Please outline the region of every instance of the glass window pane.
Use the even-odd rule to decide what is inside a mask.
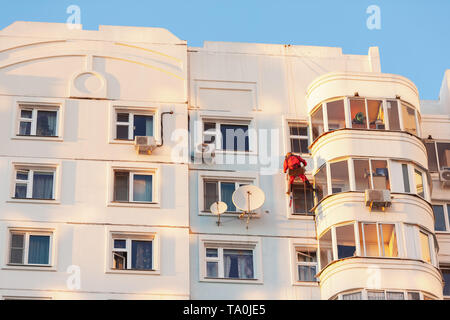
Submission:
[[[129,126],[127,125],[117,125],[116,130],[116,139],[119,140],[128,140],[129,138]]]
[[[129,113],[117,113],[117,122],[129,122]]]
[[[311,188],[305,188],[305,184],[300,184],[294,183],[292,189],[294,214],[314,214],[309,211],[314,207],[314,203],[313,192]]]
[[[139,175],[135,174],[134,176],[133,195],[133,201],[142,202],[152,202],[152,186],[153,176],[151,175]]]
[[[134,135],[133,139],[137,136],[153,136],[153,116],[134,115]]]
[[[49,200],[53,199],[53,193],[54,173],[52,172],[34,172],[33,179],[33,196],[32,194],[33,199],[40,199]]]
[[[371,160],[372,169],[373,183],[373,189],[385,189],[390,190],[389,173],[388,175],[387,161],[385,160]]]
[[[362,293],[360,292],[354,292],[356,293],[344,294],[342,295],[342,299],[345,300],[362,300]]]
[[[387,300],[404,300],[404,293],[402,292],[386,292]]]
[[[380,242],[382,245],[382,251],[386,257],[397,257],[398,255],[397,239],[395,229],[395,225],[391,224],[381,224],[379,225],[380,237]]]
[[[316,195],[319,201],[328,195],[327,176],[327,172],[326,165],[323,165],[319,170],[314,177],[315,190],[317,188]]]
[[[11,236],[11,240],[10,257],[9,262],[15,264],[22,264],[24,263],[23,259],[24,247],[24,239],[25,235],[23,234],[12,234]]]
[[[11,239],[11,246],[14,248],[23,248],[24,246],[24,239],[25,235],[23,234],[12,234]]]
[[[144,241],[132,240],[132,269],[141,270],[152,270],[152,241]]]
[[[367,294],[368,300],[385,300],[385,293],[382,291],[367,291]]]
[[[26,199],[27,197],[27,184],[25,183],[16,183],[15,190],[15,196],[13,196],[17,199]]]
[[[333,194],[343,192],[350,190],[349,181],[348,168],[348,164],[346,160],[344,161],[336,162],[330,164],[332,191]]]
[[[21,118],[28,119],[32,119],[32,110],[21,110]]]
[[[222,137],[222,149],[224,150],[245,151],[249,151],[248,125],[233,125],[224,124],[220,125]]]
[[[114,191],[114,201],[121,201],[128,202],[129,200],[129,172],[115,172]]]
[[[36,135],[39,136],[56,136],[56,130],[57,112],[55,111],[38,111],[37,116],[37,120]]]
[[[333,260],[333,253],[332,244],[331,229],[330,229],[319,239],[320,255],[320,263],[321,269],[322,269]]]
[[[216,136],[216,123],[206,122],[204,124],[204,143],[209,143],[207,144],[213,143],[215,142]]]
[[[439,163],[440,170],[443,170],[444,168],[445,167],[450,168],[450,143],[437,143],[437,148]]]
[[[371,189],[370,172],[369,164],[369,160],[355,159],[354,162],[355,177],[356,187],[356,191],[364,191],[367,189]]]
[[[28,264],[36,264],[45,265],[49,264],[50,236],[42,236],[30,235],[29,239],[28,260]]]
[[[365,100],[363,99],[355,99],[351,98],[350,100],[349,98],[350,104],[350,110],[351,116],[352,128],[356,128],[365,129],[367,128],[367,119],[365,105]]]
[[[218,257],[218,249],[216,248],[207,248],[206,251],[206,257]]]
[[[123,270],[127,269],[127,252],[113,252],[113,269]]]
[[[126,247],[126,240],[116,240],[118,239],[114,240],[114,248],[117,249],[125,249]]]
[[[311,116],[311,122],[313,138],[313,141],[317,139],[318,137],[324,133],[324,124],[322,106],[320,106]]]
[[[404,187],[404,191],[407,193],[411,192],[410,191],[410,183],[409,178],[408,165],[406,164],[402,164],[403,183]]]
[[[291,152],[297,153],[301,153],[300,139],[296,138],[292,138],[291,141]]]
[[[254,277],[253,264],[253,250],[235,250],[223,249],[224,261],[224,274],[225,278],[251,279],[255,278]]]
[[[344,101],[342,100],[338,100],[336,101],[329,102],[325,105],[327,105],[328,123],[328,131],[331,131],[336,130],[341,128],[345,128],[345,122]]]
[[[403,102],[401,102],[402,112],[402,116],[404,131],[406,131],[415,135],[417,135],[416,121],[415,112],[414,108],[408,106]]]
[[[387,101],[387,109],[389,120],[389,126],[390,130],[400,131],[400,127],[398,109],[398,105],[397,101],[393,100],[394,101]]]
[[[218,277],[218,262],[207,262],[207,277],[216,278]]]
[[[420,300],[420,293],[418,292],[408,292],[408,300]]]
[[[414,171],[414,176],[416,188],[416,191],[419,196],[424,197],[424,192],[423,177],[421,172],[416,169]]]
[[[28,136],[31,135],[31,122],[20,122],[19,131],[19,135],[24,135]]]
[[[435,231],[446,231],[444,209],[443,205],[433,205],[433,209],[435,221]]]
[[[227,204],[228,209],[226,210],[229,212],[233,212],[237,211],[235,206],[232,201],[232,194],[234,193],[235,189],[235,183],[233,182],[221,182],[221,201]]]
[[[385,122],[383,106],[383,102],[380,100],[367,100],[367,101],[369,124],[370,129],[385,129]]]
[[[426,148],[428,157],[428,169],[432,172],[436,172],[438,171],[438,167],[436,153],[435,143],[433,142],[427,142],[429,143],[425,143]]]
[[[338,254],[338,259],[344,259],[342,258],[352,257],[356,255],[355,235],[354,232],[354,224],[349,225],[341,226],[336,227],[336,235]]]
[[[377,228],[376,224],[368,224],[364,223],[364,224],[360,223],[360,228],[361,250],[364,256],[380,256],[378,242]]]
[[[19,180],[26,180],[24,181],[28,180],[28,176],[29,172],[28,170],[18,170],[16,173],[16,179]]]
[[[315,277],[316,273],[316,266],[312,265],[298,265],[298,281],[309,281],[307,282],[317,281],[317,279]]]
[[[443,295],[446,296],[450,296],[450,269],[445,269],[441,270],[443,275],[443,279],[445,283],[444,286]]]
[[[297,251],[297,262],[316,262],[317,260],[316,251],[312,249],[310,250],[305,250]]]
[[[204,205],[205,205],[204,209],[205,211],[209,211],[211,206],[214,202],[219,201],[218,194],[218,183],[216,182],[206,182],[205,180],[204,187]]]
[[[429,236],[423,232],[418,233],[420,234],[421,252],[421,259],[426,262],[431,263],[431,253],[429,240]]]

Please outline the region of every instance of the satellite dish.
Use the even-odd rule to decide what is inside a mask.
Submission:
[[[260,208],[264,204],[265,200],[265,195],[263,191],[259,188],[253,185],[246,185],[239,188],[234,192],[232,196],[232,200],[235,206],[243,212],[240,216],[241,219],[246,213],[248,215],[247,224],[247,230],[248,228],[248,223],[250,218],[251,212]]]
[[[212,213],[218,215],[218,218],[217,225],[220,226],[220,215],[226,211],[227,209],[227,205],[226,203],[217,201],[218,202],[214,202],[210,207],[211,214]]]

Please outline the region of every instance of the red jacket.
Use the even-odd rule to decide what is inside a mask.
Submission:
[[[305,167],[307,166],[307,162],[302,158],[300,156],[292,155],[290,157],[285,159],[283,167],[284,167],[284,173],[286,173],[288,168],[290,168],[291,164],[293,159],[290,158],[294,157],[297,158]]]

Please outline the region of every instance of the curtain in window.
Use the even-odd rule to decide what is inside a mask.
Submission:
[[[316,268],[315,266],[299,265],[298,268],[299,281],[316,281],[315,277],[316,273]]]
[[[55,111],[38,111],[37,118],[37,120],[36,135],[41,136],[56,136],[56,126],[57,112]]]
[[[362,300],[362,296],[361,292],[355,292],[357,293],[344,294],[342,297],[343,300]]]
[[[387,292],[387,300],[404,300],[404,293],[400,292]]]
[[[53,199],[53,188],[54,172],[35,172],[33,176],[33,196],[32,194],[33,199],[43,199],[48,200]]]
[[[223,182],[221,182],[221,201],[226,203],[228,208],[227,211],[232,212],[236,211],[236,208],[232,201],[232,194],[234,193],[235,189],[235,183]]]
[[[225,278],[254,279],[253,272],[253,252],[250,250],[224,250],[224,268]]]
[[[214,202],[218,201],[217,182],[205,182],[204,185],[204,200],[205,205],[204,210],[209,210],[211,206]]]
[[[245,151],[249,151],[248,125],[229,125],[221,124],[222,144],[222,149],[224,150]]]
[[[152,241],[142,241],[132,240],[132,269],[143,270],[152,270]]]
[[[134,137],[139,136],[153,136],[153,116],[134,115]]]
[[[152,200],[152,176],[150,175],[134,175],[133,199],[134,201],[147,202],[151,202]]]
[[[368,300],[383,300],[385,299],[385,295],[384,292],[370,291],[367,292]]]
[[[30,235],[29,239],[29,243],[28,264],[40,264],[44,265],[49,264],[49,260],[50,236],[40,236]]]
[[[129,172],[115,172],[114,191],[114,201],[121,201],[128,202],[129,200]]]

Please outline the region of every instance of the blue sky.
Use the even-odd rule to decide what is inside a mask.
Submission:
[[[274,0],[270,1],[262,0],[208,0],[168,0],[162,1],[145,0],[17,0],[13,1],[2,1],[0,13],[0,29],[17,20],[28,21],[65,22],[69,15],[65,12],[68,6],[73,4],[81,7],[81,21],[84,29],[97,29],[98,25],[123,25],[167,28],[181,39],[186,40],[190,46],[201,46],[204,40],[217,41],[253,42],[342,47],[344,53],[359,54],[366,54],[370,46],[380,47],[382,72],[401,74],[411,79],[417,85],[422,99],[438,99],[439,90],[445,69],[450,69],[450,0],[322,0]],[[369,5],[378,5],[381,10],[381,30],[369,30],[366,26],[366,21],[369,16],[365,11]]]

